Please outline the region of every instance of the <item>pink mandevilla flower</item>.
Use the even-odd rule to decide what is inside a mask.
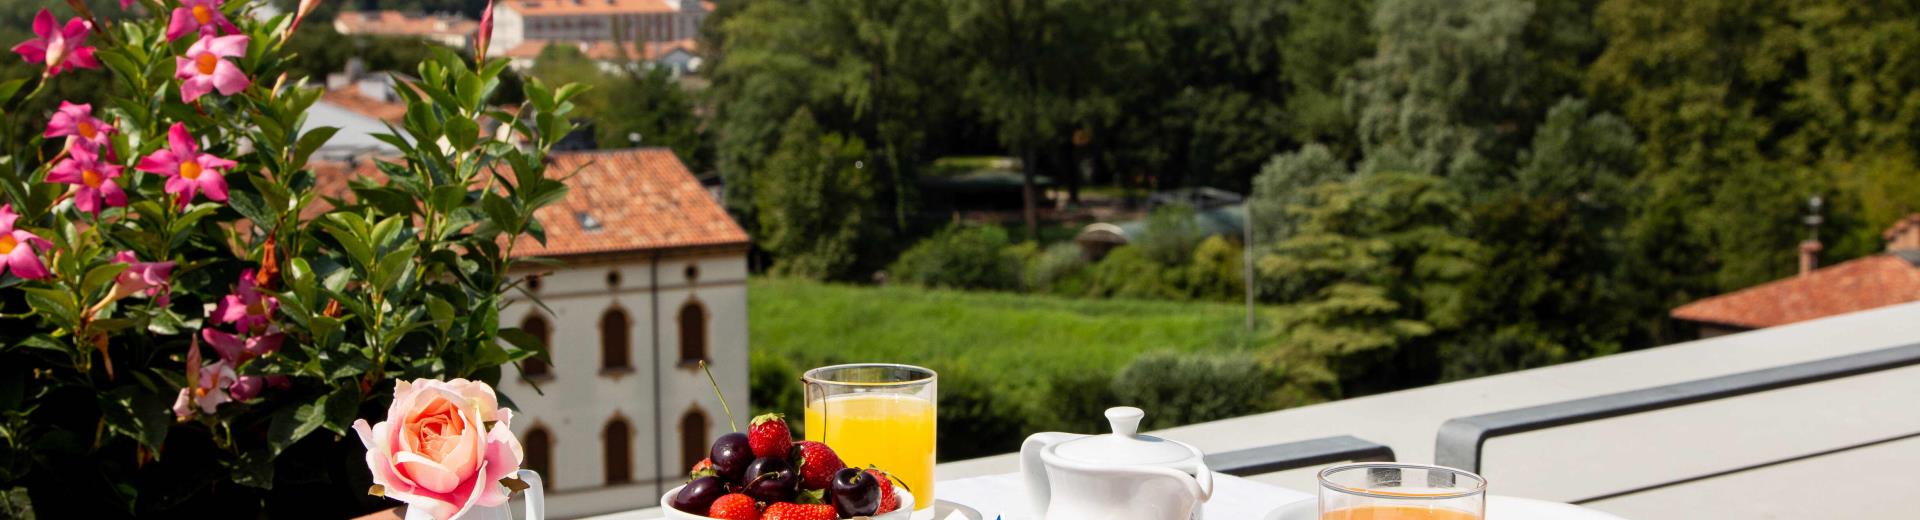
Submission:
[[[115,291],[127,295],[143,292],[158,304],[163,306],[167,304],[170,291],[170,274],[175,262],[140,262],[133,251],[123,250],[114,257],[115,262],[130,265],[127,269],[120,274],[116,281],[120,287]]]
[[[173,10],[166,34],[167,41],[173,41],[191,32],[197,32],[203,36],[216,35],[223,31],[227,34],[239,33],[239,29],[231,23],[220,9],[221,0],[183,0],[180,7]]]
[[[93,25],[83,18],[75,17],[61,27],[52,13],[44,7],[35,17],[32,23],[32,31],[37,37],[18,44],[11,49],[29,63],[45,64],[45,74],[49,77],[73,68],[99,69],[100,64],[95,57],[95,48],[83,45]]]
[[[227,201],[227,187],[223,175],[224,171],[235,166],[235,162],[202,153],[194,137],[189,134],[182,123],[174,123],[169,132],[169,147],[156,151],[142,159],[135,167],[140,171],[160,174],[168,177],[164,188],[167,193],[176,196],[178,205],[185,208],[197,194],[204,193],[209,200]]]
[[[47,138],[68,137],[69,143],[84,142],[97,149],[109,144],[108,137],[115,129],[103,121],[92,116],[91,104],[73,104],[62,100],[58,110],[51,116],[43,136]]]
[[[251,84],[250,80],[233,62],[220,58],[237,58],[245,55],[250,39],[244,35],[217,36],[205,36],[190,46],[184,56],[176,58],[176,78],[181,80],[180,90],[183,102],[190,103],[209,92],[216,91],[225,96],[230,96],[243,90]]]
[[[277,299],[261,292],[255,284],[255,278],[253,269],[244,270],[234,293],[227,295],[217,304],[210,319],[215,324],[233,323],[244,334],[251,334],[257,331],[265,331],[272,313],[277,309],[278,304]]]
[[[221,362],[228,366],[237,367],[246,361],[275,352],[279,349],[284,339],[284,334],[276,333],[244,338],[214,329],[203,329],[202,338],[215,349],[221,358]],[[266,387],[282,388],[290,385],[290,380],[284,376],[263,376],[239,375],[233,379],[232,384],[227,387],[228,394],[235,400],[245,401],[257,396]]]
[[[197,343],[187,352],[186,367],[188,374],[186,387],[182,388],[172,408],[175,415],[182,420],[191,417],[196,412],[204,414],[213,414],[219,405],[232,400],[227,389],[233,385],[236,375],[234,369],[223,361],[204,363]]]
[[[77,210],[97,216],[104,206],[121,207],[127,206],[127,196],[115,180],[121,175],[122,166],[100,161],[97,153],[85,146],[70,149],[68,158],[55,166],[46,177],[47,181],[75,185],[74,205]]]
[[[11,271],[15,276],[26,279],[41,279],[51,275],[37,255],[36,247],[41,250],[50,250],[52,246],[50,242],[28,231],[16,229],[14,224],[18,217],[9,204],[0,206],[0,273]]]

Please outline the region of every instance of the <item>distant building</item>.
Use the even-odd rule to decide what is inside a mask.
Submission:
[[[523,71],[532,67],[542,52],[550,45],[572,46],[607,72],[618,72],[629,65],[638,64],[641,68],[650,70],[655,67],[665,67],[677,76],[697,71],[700,61],[696,54],[697,48],[696,40],[687,39],[683,40],[634,43],[624,42],[617,45],[613,41],[579,42],[536,40],[526,40],[512,48],[495,55],[510,58],[513,69]]]
[[[688,0],[508,0],[496,7],[494,39],[490,46],[492,53],[503,53],[530,40],[583,42],[669,42],[695,39],[701,24],[712,10],[711,2]]]
[[[1821,268],[1817,266],[1818,254],[1822,248],[1818,241],[1802,243],[1800,269],[1797,276],[1695,301],[1674,309],[1670,314],[1674,319],[1696,324],[1702,338],[1782,325],[1920,300],[1920,213],[1902,219],[1882,234],[1887,244],[1885,252]]]
[[[341,129],[316,152],[315,159],[339,161],[366,154],[383,155],[398,153],[397,149],[392,145],[375,138],[375,134],[390,133],[389,124],[398,129],[401,125],[407,110],[404,102],[394,91],[395,86],[389,75],[364,75],[360,62],[356,58],[348,63],[347,72],[330,75],[327,80],[326,90],[307,113],[309,127],[329,126]]]
[[[420,38],[456,48],[467,48],[478,27],[477,22],[453,15],[437,15],[411,14],[390,10],[373,11],[346,11],[338,14],[333,25],[336,31],[344,35],[370,35]]]
[[[683,481],[688,468],[706,456],[712,439],[729,428],[724,410],[697,364],[706,360],[737,414],[748,412],[747,236],[668,148],[553,153],[550,174],[568,180],[570,191],[564,200],[537,213],[548,237],[544,246],[529,238],[517,242],[513,255],[550,257],[565,262],[563,267],[529,266],[516,274],[545,309],[515,294],[500,315],[502,326],[517,326],[547,341],[554,364],[532,362],[502,370],[500,389],[519,408],[513,427],[524,448],[525,465],[544,475],[549,516],[568,518],[653,507],[664,492]],[[347,172],[380,178],[369,161],[349,167],[322,168],[319,190],[334,197],[346,193]]]

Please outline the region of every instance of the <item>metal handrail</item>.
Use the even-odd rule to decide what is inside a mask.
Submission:
[[[1395,462],[1395,454],[1390,447],[1348,435],[1342,435],[1205,455],[1204,461],[1211,470],[1237,476],[1248,476],[1347,461],[1372,462]]]
[[[1492,438],[1657,410],[1904,367],[1920,365],[1920,343],[1853,354],[1809,362],[1618,393],[1453,419],[1441,425],[1436,439],[1435,464],[1479,472],[1486,442]]]

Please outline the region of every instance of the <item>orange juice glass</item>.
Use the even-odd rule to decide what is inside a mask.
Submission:
[[[807,439],[828,444],[849,467],[875,466],[894,475],[898,484],[913,492],[916,510],[933,507],[937,403],[937,373],[925,368],[892,364],[855,364],[824,367],[808,371],[803,377],[806,395],[805,426]]]
[[[1394,463],[1358,463],[1330,467],[1319,473],[1319,514],[1321,520],[1484,520],[1486,480],[1478,475],[1461,470],[1437,466]]]

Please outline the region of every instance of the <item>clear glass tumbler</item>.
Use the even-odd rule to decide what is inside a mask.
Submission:
[[[1467,471],[1437,466],[1397,463],[1356,463],[1329,467],[1318,473],[1319,519],[1324,520],[1484,520],[1486,481],[1483,477]]]
[[[895,475],[896,483],[908,489],[914,496],[915,510],[933,507],[937,403],[937,373],[927,368],[894,364],[850,364],[811,369],[803,375],[806,397],[805,426],[807,439],[825,443],[850,467],[874,466]]]

